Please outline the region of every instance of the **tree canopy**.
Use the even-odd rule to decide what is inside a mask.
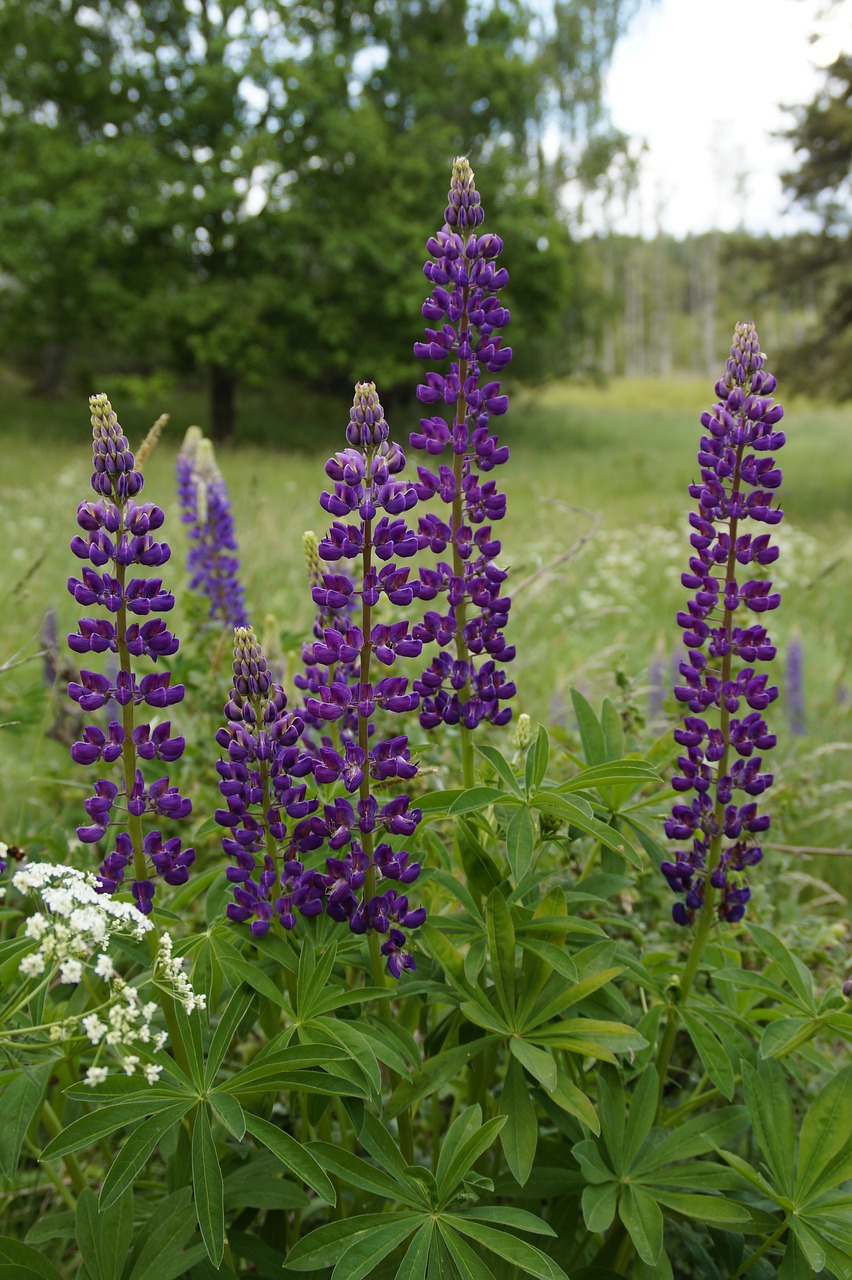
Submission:
[[[0,156],[7,179],[0,195],[0,324],[7,352],[40,366],[45,390],[72,359],[93,375],[116,365],[204,373],[212,390],[213,431],[227,432],[233,420],[235,387],[280,371],[329,387],[369,375],[393,386],[413,370],[410,351],[424,289],[419,273],[425,237],[439,224],[452,156],[467,152],[478,170],[490,227],[505,233],[522,373],[563,347],[581,286],[574,249],[555,196],[567,173],[588,165],[607,129],[601,106],[602,71],[637,0],[558,0],[549,10],[518,0],[240,0],[91,0],[2,0],[0,44],[15,53],[0,69]],[[550,123],[561,120],[567,140],[556,160],[545,161],[541,138]]]

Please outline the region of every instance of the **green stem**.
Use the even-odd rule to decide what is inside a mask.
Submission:
[[[656,1063],[659,1077],[659,1097],[658,1118],[661,1112],[667,1074],[680,1022],[678,1009],[686,1004],[712,931],[715,917],[717,891],[710,880],[721,859],[725,805],[718,796],[718,780],[727,774],[730,748],[730,711],[720,697],[720,729],[723,751],[716,768],[717,796],[714,811],[716,833],[711,842],[707,864],[704,870],[704,897],[695,934],[677,995],[677,1003],[670,1006],[665,1029]],[[735,578],[738,519],[734,517],[730,520],[729,547],[723,590]],[[730,498],[733,502],[739,494],[741,461],[744,445],[738,445]],[[720,677],[721,689],[731,678],[731,651],[730,646],[722,658]],[[730,638],[732,631],[732,611],[725,607],[723,619],[723,631]]]
[[[730,1280],[738,1280],[776,1244],[787,1229],[788,1224],[786,1218],[771,1236],[743,1262]]]
[[[67,1207],[72,1211],[76,1211],[76,1202],[73,1195],[61,1177],[49,1162],[41,1159],[39,1150],[36,1144],[28,1137],[24,1139],[26,1147],[38,1162],[48,1178]]]
[[[67,1154],[62,1159],[70,1180],[75,1190],[78,1194],[87,1187],[87,1182],[77,1158],[74,1154]],[[49,1102],[44,1100],[41,1107],[41,1115],[47,1129],[53,1138],[62,1132],[63,1126]]]

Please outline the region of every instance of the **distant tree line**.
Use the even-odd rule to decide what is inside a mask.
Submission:
[[[490,226],[506,238],[519,373],[534,376],[545,367],[569,368],[585,310],[577,250],[558,211],[557,192],[568,175],[607,153],[600,80],[621,31],[641,0],[555,0],[549,8],[521,0],[103,0],[0,0],[0,330],[5,356],[31,368],[35,384],[47,394],[74,374],[97,375],[117,366],[203,376],[210,388],[210,430],[221,437],[233,428],[237,389],[282,373],[327,389],[372,376],[390,389],[413,371],[408,337],[416,333],[425,283],[420,275],[425,237],[440,224],[452,157],[467,152],[479,175]],[[545,161],[540,143],[546,123],[559,118],[571,143],[555,161]]]

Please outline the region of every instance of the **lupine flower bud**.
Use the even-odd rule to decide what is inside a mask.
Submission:
[[[511,348],[504,348],[497,331],[509,324],[510,314],[496,296],[508,281],[508,273],[494,265],[504,246],[497,235],[473,233],[485,218],[468,159],[459,157],[454,164],[443,229],[426,243],[431,259],[423,269],[434,290],[421,309],[429,324],[425,341],[414,344],[415,356],[431,361],[450,361],[448,373],[429,372],[416,393],[423,404],[453,406],[450,423],[441,414],[420,420],[421,430],[410,435],[411,446],[427,453],[430,463],[451,449],[451,465],[439,464],[437,472],[419,466],[416,495],[422,502],[436,497],[448,510],[445,517],[432,513],[419,517],[417,547],[450,556],[431,569],[420,569],[420,599],[429,600],[446,594],[448,612],[429,611],[413,633],[419,640],[436,642],[441,650],[414,686],[422,698],[420,718],[424,728],[433,728],[443,722],[473,728],[484,719],[502,725],[512,717],[509,701],[516,689],[498,665],[510,661],[516,653],[503,636],[511,602],[505,588],[506,572],[496,565],[502,543],[492,535],[492,524],[505,516],[506,501],[494,482],[481,477],[508,460],[509,452],[490,431],[490,417],[506,412],[508,402],[496,381],[482,382],[482,374],[498,374],[512,358]]]
[[[190,546],[187,564],[191,589],[200,591],[209,601],[208,617],[232,627],[247,624],[243,588],[239,579],[239,561],[236,556],[237,544],[232,513],[226,483],[217,465],[212,443],[203,436],[199,427],[191,426],[187,431],[176,467],[178,496],[184,524],[188,527]]]
[[[691,803],[675,803],[665,829],[670,838],[688,844],[661,868],[674,892],[685,897],[672,908],[675,921],[688,925],[712,893],[721,920],[740,921],[750,896],[746,871],[762,859],[761,834],[769,828],[769,816],[759,814],[755,799],[772,785],[773,775],[762,771],[762,753],[776,744],[762,716],[779,692],[752,664],[771,660],[777,653],[763,625],[748,625],[740,610],[762,616],[781,602],[767,578],[740,580],[737,566],[770,566],[779,554],[767,535],[741,532],[746,520],[772,526],[781,521],[782,511],[771,504],[782,477],[771,459],[757,456],[776,451],[785,443],[784,433],[775,429],[784,412],[771,398],[777,380],[765,371],[754,324],[737,324],[725,375],[715,386],[720,401],[700,419],[706,432],[699,445],[700,480],[688,486],[698,508],[690,515],[692,556],[682,582],[694,594],[678,617],[688,655],[678,666],[683,683],[675,688],[675,697],[691,711],[673,736],[687,752],[679,758],[679,772],[671,781],[675,791],[695,794]],[[743,804],[735,796],[744,791]]]
[[[178,641],[162,621],[149,615],[171,611],[175,598],[163,589],[162,578],[126,578],[130,566],[158,567],[170,558],[169,545],[153,538],[164,522],[164,512],[152,504],[137,504],[133,499],[145,483],[108,399],[102,394],[90,398],[93,433],[93,471],[90,483],[99,500],[79,504],[76,520],[83,533],[70,541],[74,555],[95,565],[68,579],[68,590],[83,607],[99,606],[107,611],[107,618],[80,618],[78,631],[68,636],[69,647],[77,654],[112,652],[118,658],[119,669],[114,678],[85,670],[68,687],[69,696],[87,713],[114,702],[119,709],[105,731],[90,724],[71,748],[72,760],[82,765],[123,761],[121,787],[105,777],[98,780],[84,806],[90,822],[76,830],[83,843],[99,843],[118,822],[113,810],[124,805],[127,829],[115,835],[113,848],[100,867],[99,891],[112,894],[120,888],[129,865],[135,877],[130,887],[140,912],[150,913],[156,875],[173,885],[185,883],[195,856],[193,849],[181,850],[179,838],[163,841],[159,829],[142,836],[139,820],[147,814],[176,820],[188,815],[192,807],[164,777],[148,785],[136,761],[157,759],[168,764],[183,754],[184,738],[171,736],[169,721],[154,727],[134,724],[134,708],[144,703],[158,709],[181,701],[184,686],[172,686],[169,672],[147,674],[139,682],[130,667],[130,657],[143,657],[155,662],[178,651]],[[124,779],[135,777],[129,792]]]
[[[136,455],[136,466],[138,470],[142,470],[146,461],[158,443],[162,433],[169,421],[170,415],[165,413],[158,417],[146,435]]]

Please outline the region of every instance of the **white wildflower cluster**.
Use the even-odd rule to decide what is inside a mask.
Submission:
[[[160,975],[169,985],[175,998],[181,1003],[188,1014],[196,1010],[203,1010],[206,1006],[206,997],[195,993],[183,967],[182,959],[173,956],[172,942],[169,935],[163,934],[159,939],[157,956],[155,964],[155,975]]]
[[[140,939],[154,925],[130,904],[118,902],[96,891],[96,877],[73,868],[46,863],[33,863],[15,873],[12,884],[22,893],[34,892],[43,900],[49,914],[36,913],[29,918],[25,927],[25,935],[39,943],[38,947],[21,959],[20,970],[25,977],[33,978],[58,969],[61,983],[78,984],[90,958],[97,952],[94,968],[97,976],[108,978],[113,970],[107,951],[113,933],[120,932]]]
[[[56,973],[61,984],[79,984],[87,972],[107,986],[104,1001],[81,1018],[64,1018],[49,1025],[50,1041],[61,1041],[83,1033],[100,1054],[110,1050],[126,1074],[133,1075],[138,1068],[151,1085],[157,1081],[163,1068],[140,1057],[163,1048],[168,1035],[152,1026],[158,1003],[142,1001],[136,988],[117,975],[108,949],[114,933],[141,939],[155,926],[130,903],[122,903],[97,892],[95,876],[73,868],[37,862],[19,870],[12,882],[21,893],[32,892],[40,897],[47,911],[30,915],[23,932],[39,946],[22,958],[19,968],[23,978],[51,980]],[[86,1071],[86,1082],[93,1086],[106,1080],[110,1067],[97,1063]],[[171,959],[171,942],[167,937],[159,949]],[[192,990],[181,970],[181,977],[195,1000]],[[185,998],[182,987],[178,998]],[[159,954],[155,971],[160,968]]]

